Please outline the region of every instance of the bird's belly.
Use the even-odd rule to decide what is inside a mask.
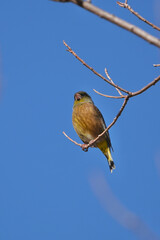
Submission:
[[[105,128],[105,126],[106,125],[102,124],[101,120],[97,114],[97,112],[96,112],[93,104],[90,104],[86,103],[73,108],[72,119],[73,125],[75,130],[81,139],[84,143],[88,143],[92,140],[96,138],[98,135],[102,133]],[[101,138],[100,142],[102,140]]]
[[[93,136],[92,132],[89,127],[90,125],[86,118],[84,118],[80,116],[74,116],[73,114],[73,124],[74,128],[78,135],[84,143],[89,143],[93,138],[94,140],[94,134]]]

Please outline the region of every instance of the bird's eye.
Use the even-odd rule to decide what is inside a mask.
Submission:
[[[78,101],[81,99],[81,95],[77,93],[75,96],[75,100]]]

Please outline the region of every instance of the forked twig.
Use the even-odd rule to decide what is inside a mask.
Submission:
[[[110,81],[110,82],[114,83],[110,76],[109,75],[109,74],[106,68],[105,69],[105,73],[108,78]],[[121,97],[122,95],[121,91],[117,88],[115,87],[118,92]]]
[[[64,45],[66,46],[68,51],[74,56],[85,66],[89,69],[96,75],[101,78],[108,83],[114,87],[117,88],[122,91],[128,94],[132,93],[115,84],[111,82],[109,81],[111,80],[109,80],[100,74],[91,67],[86,63],[69,47],[65,41],[63,41]]]
[[[85,145],[85,149],[84,147],[83,150],[87,151],[89,147],[93,146],[95,142],[101,138],[116,122],[120,116],[127,104],[129,99],[138,95],[144,92],[159,81],[160,81],[160,75],[140,90],[133,92],[131,92],[122,88],[115,84],[109,75],[107,71],[107,69],[105,69],[105,72],[108,78],[108,79],[104,77],[100,74],[97,72],[80,58],[63,40],[64,45],[66,46],[68,51],[73,55],[85,66],[95,74],[99,77],[101,78],[114,87],[118,92],[120,96],[113,96],[107,95],[100,93],[94,89],[94,91],[100,95],[111,98],[115,98],[120,99],[124,98],[124,101],[119,111],[116,116],[108,127],[99,135],[95,139],[91,141],[91,143]],[[80,144],[73,140],[64,132],[62,133],[72,142],[81,147],[82,147],[82,144]],[[122,95],[121,91],[127,93],[126,95]]]
[[[147,20],[140,15],[139,13],[134,11],[131,7],[131,6],[128,5],[127,1],[124,2],[126,3],[124,3],[117,1],[117,4],[121,7],[128,9],[131,13],[138,17],[138,18],[152,27],[157,30],[160,31],[160,28]]]
[[[125,98],[125,94],[124,96],[119,89],[115,87],[115,88],[118,92],[120,96],[112,96],[104,94],[101,93],[94,89],[93,88],[94,92],[95,92],[100,95],[106,97],[116,99]],[[111,83],[114,83],[110,76],[109,75],[109,74],[106,68],[105,69],[105,73],[107,77]]]

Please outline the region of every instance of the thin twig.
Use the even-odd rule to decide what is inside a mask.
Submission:
[[[66,43],[67,42],[63,41],[64,44],[67,48],[69,52],[73,55],[85,66],[89,69],[96,75],[104,80],[111,85],[115,87],[115,88],[120,90],[128,94],[125,97],[129,95],[129,98],[140,94],[147,90],[149,88],[154,85],[160,80],[160,76],[159,76],[156,78],[151,82],[141,89],[135,92],[131,92],[122,88],[115,84],[114,83],[113,81],[109,80],[97,72],[80,58]],[[111,79],[109,75],[108,74],[109,78],[110,79]]]
[[[124,95],[118,96],[112,96],[104,94],[101,93],[94,89],[93,90],[93,91],[102,96],[110,98],[117,99],[125,98],[125,96]]]
[[[144,18],[132,9],[131,6],[129,6],[126,2],[125,0],[125,3],[124,3],[117,1],[117,4],[121,7],[123,7],[127,9],[133,14],[136,16],[141,20],[151,26],[155,29],[159,31],[160,31],[160,28],[150,22]]]
[[[130,93],[129,95],[129,98],[136,96],[144,92],[148,89],[154,85],[159,81],[160,81],[160,76],[159,76],[156,78],[151,82],[141,89],[135,92]],[[93,89],[96,93],[100,95],[105,97],[118,99],[123,98],[125,98],[127,96],[128,96],[128,95],[125,96],[126,95],[118,96],[112,96],[103,94],[94,89]],[[160,67],[160,64],[159,65]]]
[[[50,1],[63,2],[70,2],[75,4],[82,8],[87,10],[87,11],[91,12],[96,15],[108,21],[113,23],[113,24],[117,25],[122,28],[127,30],[143,39],[151,44],[152,44],[160,48],[160,39],[157,38],[141,29],[136,26],[125,21],[119,18],[112,14],[108,13],[108,12],[101,9],[88,2],[80,0],[52,0]]]
[[[159,76],[156,78],[151,82],[143,88],[140,90],[131,94],[129,94],[125,96],[124,97],[124,101],[118,113],[111,123],[101,134],[97,136],[98,137],[94,139],[91,143],[87,144],[84,150],[87,151],[89,147],[93,146],[95,142],[99,140],[110,128],[114,125],[120,116],[128,102],[129,98],[133,97],[142,93],[148,89],[152,86],[156,84],[160,79],[160,76]],[[77,145],[81,147],[82,145],[83,144],[79,144],[73,140],[69,137],[63,132],[64,135],[71,141]],[[119,98],[122,98],[122,96],[119,96]]]
[[[110,82],[114,83],[110,76],[109,75],[108,70],[107,72],[107,68],[105,68],[105,73],[108,78],[110,81]],[[123,95],[119,89],[117,87],[116,89],[118,92],[121,97]]]
[[[160,67],[160,64],[153,64],[154,67]]]
[[[106,78],[97,72],[91,67],[80,58],[71,48],[71,46],[70,48],[64,40],[63,42],[64,44],[67,48],[69,52],[73,55],[85,66],[89,69],[96,75],[101,78],[108,83],[116,88],[117,88],[122,91],[128,94],[130,94],[132,93],[126,90],[121,87],[120,87],[112,82],[111,82]]]
[[[94,69],[84,62],[71,48],[63,41],[69,52],[71,53],[85,66],[98,76],[113,86],[117,89],[127,93],[127,95],[122,95],[121,91],[120,94],[120,96],[113,96],[105,95],[100,93],[94,89],[95,92],[103,96],[113,98],[124,98],[124,101],[118,113],[109,126],[89,144],[85,144],[85,149],[83,146],[83,150],[86,151],[87,151],[89,147],[94,146],[94,143],[102,137],[116,122],[120,116],[124,109],[127,103],[130,98],[138,95],[144,92],[148,89],[154,85],[159,81],[160,81],[160,75],[144,87],[141,89],[135,92],[130,92],[119,87],[118,85],[114,84],[113,80],[111,79],[106,69],[105,70],[108,79],[104,78],[101,74],[97,73]],[[81,147],[83,145],[76,142],[69,137],[67,135],[65,132],[62,133],[72,142]],[[120,92],[118,90],[116,91]]]
[[[81,147],[83,145],[78,143],[72,139],[63,131],[62,133],[72,142],[77,145]]]
[[[141,89],[137,91],[132,93],[130,96],[131,97],[137,96],[138,95],[144,92],[148,89],[154,85],[159,81],[160,81],[160,76],[159,76],[156,78],[151,82]]]

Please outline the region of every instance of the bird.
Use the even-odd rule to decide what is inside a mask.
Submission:
[[[95,106],[93,101],[89,94],[83,91],[79,91],[74,94],[74,102],[72,114],[72,123],[75,130],[78,135],[83,142],[85,144],[82,144],[82,149],[85,150],[86,148],[86,144],[92,143],[94,139],[106,129],[106,125],[103,117],[99,109]],[[93,147],[99,148],[105,156],[107,158],[109,166],[111,172],[111,174],[114,168],[115,170],[115,166],[111,153],[111,149],[113,150],[108,130],[103,136],[94,143],[93,142]]]

